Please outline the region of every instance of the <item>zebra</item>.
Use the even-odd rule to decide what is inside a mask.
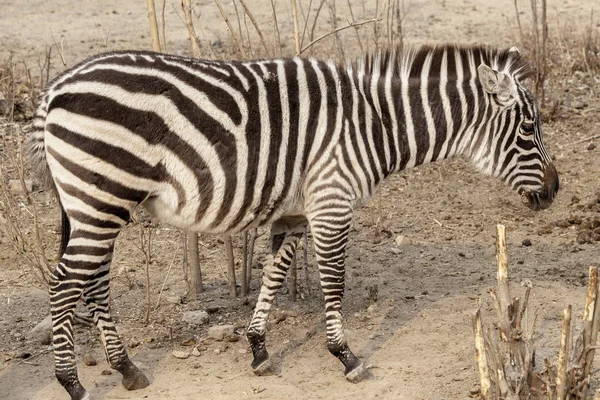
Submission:
[[[343,364],[346,378],[353,383],[364,378],[367,370],[351,350],[344,335],[342,317],[345,266],[344,255],[354,209],[367,202],[382,181],[395,172],[455,156],[466,156],[478,170],[506,182],[533,211],[549,208],[559,188],[558,173],[542,141],[542,124],[535,99],[523,83],[533,73],[516,48],[506,49],[450,44],[418,47],[406,46],[367,55],[345,65],[300,57],[249,61],[210,61],[142,51],[112,52],[93,56],[56,77],[44,91],[27,140],[28,153],[38,173],[57,194],[62,216],[61,257],[49,283],[56,377],[73,399],[91,398],[77,377],[72,328],[75,303],[83,298],[99,330],[108,363],[122,374],[122,383],[130,391],[150,385],[144,373],[131,362],[111,318],[109,307],[109,268],[117,236],[137,206],[143,206],[156,219],[184,230],[215,234],[232,234],[259,226],[271,226],[272,262],[265,267],[256,307],[246,333],[253,355],[252,368],[257,375],[268,373],[271,365],[265,342],[266,322],[274,298],[281,286],[306,225],[311,230],[325,304],[327,348]]]

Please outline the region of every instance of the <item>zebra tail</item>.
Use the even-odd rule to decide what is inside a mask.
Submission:
[[[32,124],[32,128],[25,140],[25,151],[28,157],[29,161],[37,176],[41,179],[43,184],[46,189],[51,189],[56,195],[56,190],[49,170],[47,161],[44,142],[46,122],[46,118],[48,111],[48,95],[46,92],[41,98],[40,104],[35,114]]]
[[[46,92],[42,97],[32,123],[32,128],[25,140],[25,151],[29,159],[29,161],[34,171],[41,180],[45,188],[50,190],[54,193],[58,200],[61,212],[61,240],[59,252],[59,259],[63,256],[70,238],[70,223],[66,213],[58,197],[58,193],[50,172],[47,161],[44,141],[46,124],[46,118],[48,111],[48,95]]]

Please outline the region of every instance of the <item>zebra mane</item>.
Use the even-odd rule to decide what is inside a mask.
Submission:
[[[445,52],[453,53],[457,51],[463,60],[463,65],[467,65],[470,58],[474,59],[477,65],[483,63],[497,70],[507,72],[520,82],[534,75],[534,71],[530,64],[524,60],[518,52],[507,49],[498,49],[488,46],[468,46],[453,44],[431,46],[427,45],[421,46],[402,45],[390,50],[381,50],[358,59],[351,63],[350,68],[360,74],[371,75],[375,74],[382,75],[392,74],[392,77],[415,77],[420,75],[423,62],[428,55],[432,54],[432,65],[439,65]],[[456,71],[453,63],[449,63],[448,77],[456,77]]]

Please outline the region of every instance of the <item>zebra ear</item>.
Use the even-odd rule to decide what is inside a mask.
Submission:
[[[511,97],[511,86],[510,77],[506,74],[497,71],[482,63],[478,68],[478,76],[481,84],[484,90],[489,93],[497,96],[498,100],[502,102],[507,102]]]
[[[508,52],[509,52],[509,54],[514,56],[516,57],[520,57],[520,53],[521,54],[519,50],[516,46],[514,46],[510,48]]]

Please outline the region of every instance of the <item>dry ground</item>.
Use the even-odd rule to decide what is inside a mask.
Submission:
[[[233,323],[241,328],[249,321],[256,296],[256,283],[248,301],[227,299],[223,245],[215,238],[203,237],[201,251],[207,289],[201,300],[175,305],[164,300],[169,296],[186,296],[182,275],[179,233],[164,226],[156,230],[153,262],[150,268],[153,306],[168,269],[173,264],[159,308],[152,312],[149,325],[144,324],[145,281],[137,227],[127,228],[118,243],[113,268],[113,312],[134,361],[148,373],[152,385],[138,392],[128,392],[121,387],[117,374],[101,375],[107,366],[94,328],[75,327],[81,380],[97,399],[243,399],[335,399],[343,397],[394,399],[464,399],[478,383],[470,322],[480,298],[484,299],[484,318],[491,318],[486,292],[495,279],[494,235],[496,222],[506,224],[514,291],[525,279],[533,282],[531,309],[539,310],[537,357],[556,359],[562,308],[573,303],[576,317],[581,316],[588,265],[597,265],[600,243],[578,244],[578,225],[554,224],[573,217],[600,218],[597,193],[600,189],[600,140],[582,141],[600,132],[600,77],[580,72],[561,81],[553,95],[561,100],[556,120],[545,124],[545,140],[560,173],[561,192],[551,209],[537,213],[527,210],[508,188],[479,174],[459,159],[397,174],[384,184],[371,203],[357,213],[348,251],[347,295],[344,303],[348,338],[355,352],[372,366],[373,378],[356,385],[344,381],[341,364],[326,351],[322,300],[317,294],[315,265],[310,268],[312,294],[293,304],[283,292],[275,307],[292,315],[280,323],[269,323],[268,344],[276,362],[276,375],[256,378],[249,368],[251,356],[245,339],[228,345],[221,354],[214,353],[219,343],[201,345],[201,356],[182,360],[172,357],[171,350],[191,350],[180,344],[189,338],[203,338],[207,328],[193,329],[181,322],[182,311],[210,308],[211,324]],[[64,55],[69,66],[98,51],[150,47],[144,1],[106,0],[98,3],[67,0],[4,0],[0,17],[0,60],[13,53],[13,59],[24,60],[35,71],[46,47],[52,44],[50,28],[58,42],[63,34]],[[52,357],[46,347],[26,338],[26,333],[48,314],[47,294],[33,287],[31,273],[10,247],[9,238],[0,235],[0,398],[57,400],[68,398],[53,376]],[[412,1],[403,25],[409,43],[452,41],[512,46],[516,40],[513,1]],[[587,26],[595,1],[548,2],[551,27]],[[219,46],[216,55],[234,57],[231,43],[212,1],[197,2],[205,38]],[[58,207],[46,192],[35,195],[42,213],[42,233],[52,255],[57,247]],[[167,46],[171,52],[188,52],[187,33],[176,13],[178,1],[167,2]],[[287,2],[279,2],[281,34],[290,52],[293,47]],[[251,7],[258,21],[269,21],[270,2],[256,0]],[[378,303],[369,309],[368,287],[378,285]],[[99,360],[98,366],[85,367],[80,359],[89,352]],[[409,237],[413,243],[399,247],[393,240],[398,235]],[[360,52],[349,34],[346,48],[349,55]],[[52,74],[63,68],[54,52]],[[332,44],[321,47],[317,54],[332,54]],[[257,245],[259,262],[264,259],[264,242]],[[40,356],[23,361],[18,356],[25,352]],[[374,2],[367,2],[367,15],[373,15]],[[529,16],[528,2],[523,2],[524,20]],[[522,246],[523,239],[531,240],[532,246]]]

